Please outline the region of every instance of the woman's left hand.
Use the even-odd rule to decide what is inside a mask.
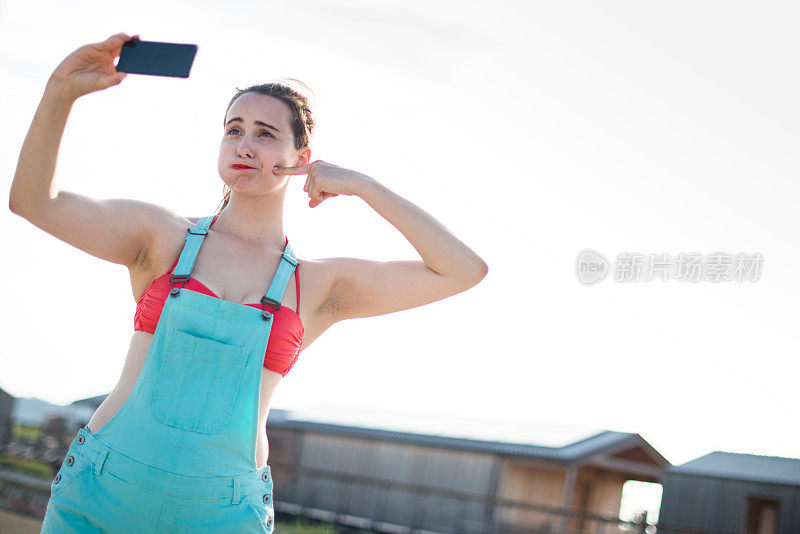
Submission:
[[[365,184],[373,179],[363,174],[328,163],[321,160],[316,160],[310,163],[294,167],[273,167],[273,173],[278,174],[287,174],[291,175],[308,174],[303,190],[307,192],[310,198],[309,207],[315,207],[326,199],[340,194],[347,195],[358,195]]]

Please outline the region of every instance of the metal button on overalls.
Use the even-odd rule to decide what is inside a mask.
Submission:
[[[113,417],[93,434],[83,426],[71,447],[65,464],[75,466],[66,485],[51,496],[41,532],[207,532],[224,533],[271,532],[273,522],[272,481],[270,466],[257,467],[255,461],[259,398],[263,363],[273,319],[297,262],[288,241],[260,308],[231,302],[182,287],[190,278],[196,257],[214,217],[208,216],[187,230],[186,242],[170,279],[173,286],[166,300],[139,375],[128,398]]]

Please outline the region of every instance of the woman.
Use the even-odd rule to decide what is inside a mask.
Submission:
[[[120,32],[103,42],[82,46],[66,58],[52,73],[24,143],[10,193],[10,209],[43,230],[95,256],[128,267],[137,304],[134,333],[119,382],[85,427],[80,428],[54,481],[43,525],[43,532],[268,532],[273,530],[272,476],[267,461],[266,421],[272,393],[304,349],[336,321],[391,313],[437,301],[472,287],[488,273],[486,263],[431,216],[369,176],[318,160],[312,162],[309,145],[315,121],[306,94],[286,83],[271,83],[240,90],[227,107],[219,156],[219,174],[228,190],[215,216],[185,218],[157,205],[131,200],[96,200],[54,187],[53,178],[57,151],[72,104],[80,96],[121,83],[127,75],[115,71],[114,62],[129,35]],[[422,261],[378,262],[353,258],[297,259],[283,228],[283,205],[288,183],[297,175],[304,175],[311,208],[336,195],[358,195],[402,233],[422,256]]]

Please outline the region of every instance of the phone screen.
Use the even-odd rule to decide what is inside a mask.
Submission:
[[[115,70],[122,72],[151,75],[188,78],[191,67],[197,51],[197,45],[148,41],[144,41],[134,38],[124,43]]]

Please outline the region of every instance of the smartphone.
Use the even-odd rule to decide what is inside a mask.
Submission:
[[[148,41],[144,41],[134,38],[123,44],[118,62],[115,70],[122,72],[151,75],[188,78],[193,61],[197,51],[197,45]]]

